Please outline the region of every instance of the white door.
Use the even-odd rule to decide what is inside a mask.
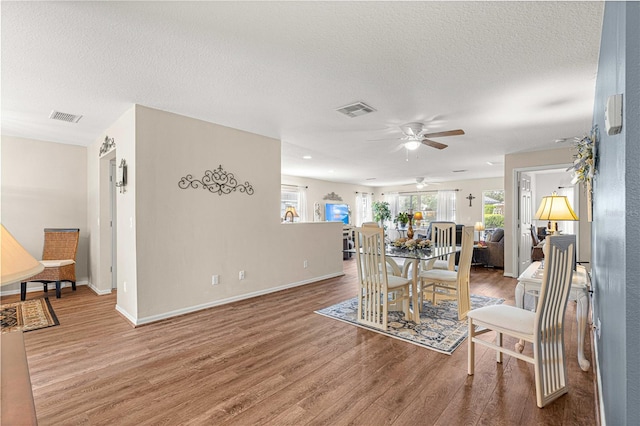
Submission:
[[[523,173],[520,173],[519,182],[519,194],[518,231],[519,235],[518,260],[519,269],[517,272],[518,277],[531,263],[531,255],[532,245],[531,230],[533,211],[531,185],[531,177]]]

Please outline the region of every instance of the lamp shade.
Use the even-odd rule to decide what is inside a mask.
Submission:
[[[299,217],[299,216],[295,208],[296,207],[291,206],[287,206],[285,212],[285,217],[287,213],[291,213],[293,217]]]
[[[477,231],[481,231],[485,230],[484,224],[481,222],[476,222],[474,226],[474,230]]]
[[[1,285],[9,284],[36,275],[44,270],[44,266],[27,252],[6,229],[3,224],[1,226],[1,250],[0,254],[1,260]]]
[[[539,220],[556,221],[560,221],[569,220],[574,221],[579,219],[578,217],[572,209],[566,196],[559,196],[555,192],[550,196],[544,196],[535,215],[535,219]]]
[[[415,220],[423,220],[423,217],[422,212],[418,211],[414,213],[413,218]]]

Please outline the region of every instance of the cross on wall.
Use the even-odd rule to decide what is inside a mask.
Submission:
[[[464,197],[469,200],[469,207],[472,207],[472,200],[476,198],[477,197],[472,196],[471,192],[468,197]]]

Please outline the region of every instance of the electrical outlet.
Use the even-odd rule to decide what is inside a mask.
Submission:
[[[596,330],[597,338],[600,339],[601,335],[601,322],[599,318],[597,320]]]
[[[219,275],[212,275],[212,285],[218,285],[219,283]]]
[[[243,270],[239,272],[239,280],[244,280],[245,278],[245,271]]]
[[[304,268],[308,268],[308,260],[304,260],[303,265]]]

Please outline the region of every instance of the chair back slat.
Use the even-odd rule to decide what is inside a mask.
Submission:
[[[431,241],[434,248],[447,248],[452,250],[452,251],[456,249],[457,242],[456,238],[456,224],[453,222],[431,222]],[[448,270],[455,270],[455,253],[447,255],[446,259],[448,262]],[[432,265],[436,260],[431,260],[425,269],[431,269]]]
[[[458,300],[459,306],[458,311],[459,315],[459,319],[463,319],[471,308],[470,297],[470,272],[473,249],[474,233],[474,228],[470,226],[465,226],[463,230],[462,239],[462,244],[457,273]]]
[[[387,264],[385,256],[384,237],[384,229],[377,227],[364,227],[355,229],[356,253],[359,287],[358,321],[373,327],[387,329],[387,289],[388,285],[387,270]]]
[[[77,251],[79,236],[79,229],[76,228],[72,229],[66,228],[62,229],[52,228],[44,228],[44,246],[42,260],[66,260],[68,259],[75,260]]]

